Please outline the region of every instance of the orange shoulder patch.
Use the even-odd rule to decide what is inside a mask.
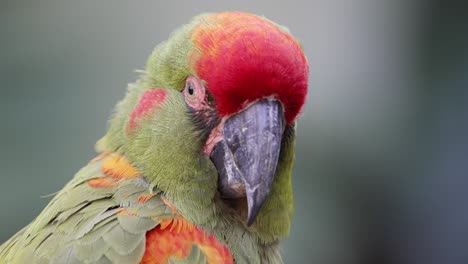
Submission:
[[[124,156],[116,155],[112,155],[104,159],[103,163],[102,168],[104,174],[110,176],[120,179],[124,178],[127,179],[140,176],[140,174],[135,167],[133,167],[130,163]]]
[[[205,232],[186,220],[179,214],[174,206],[165,198],[161,197],[162,201],[178,216],[174,218],[164,219],[160,220],[160,224],[146,234],[146,247],[144,256],[141,263],[146,264],[152,263],[159,264],[167,263],[168,259],[172,257],[182,259],[190,255],[193,245],[197,246],[204,254],[209,264],[234,264],[234,261],[228,248],[222,242],[218,241],[214,234],[207,235]]]
[[[230,252],[226,246],[216,239],[214,234],[208,235],[198,228],[181,217],[177,217],[179,218],[163,220],[160,225],[146,233],[146,249],[141,263],[146,264],[152,263],[159,264],[167,263],[171,257],[182,259],[190,255],[193,245],[197,246],[204,254],[209,264],[233,264],[234,261]]]
[[[93,178],[87,182],[89,186],[96,188],[109,188],[115,186],[119,180],[124,179],[129,179],[141,176],[137,169],[123,156],[108,152],[103,152],[89,162],[92,163],[102,161],[101,169],[103,174],[101,177]]]

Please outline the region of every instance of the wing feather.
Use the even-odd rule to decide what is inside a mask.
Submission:
[[[81,170],[75,176],[51,201],[41,214],[28,226],[19,232],[0,247],[0,263],[111,263],[140,263],[146,253],[154,254],[146,251],[147,242],[151,244],[150,250],[166,248],[169,242],[174,251],[167,251],[169,255],[163,257],[170,263],[206,263],[215,256],[222,257],[224,247],[220,244],[208,244],[213,240],[182,218],[161,196],[161,192],[153,187],[141,175],[136,175],[132,178],[120,178],[116,169],[103,168],[106,157],[113,157],[113,162],[127,162],[116,167],[128,168],[129,164],[124,158],[116,158],[111,154],[99,156],[102,158],[93,161]],[[232,263],[232,258],[226,256],[226,263]],[[161,237],[154,240],[154,234],[168,237]],[[184,245],[177,248],[177,242]],[[150,232],[152,240],[147,237]]]
[[[55,196],[44,210],[30,225],[19,232],[0,247],[0,263],[138,263],[145,251],[146,232],[156,227],[159,223],[156,219],[161,219],[174,217],[172,210],[161,200],[159,191],[149,185],[145,179],[140,176],[130,179],[114,179],[117,184],[98,187],[91,186],[88,181],[110,177],[103,172],[102,165],[105,155],[102,159],[91,162],[76,174],[74,178]],[[138,199],[143,196],[150,197],[145,200]]]

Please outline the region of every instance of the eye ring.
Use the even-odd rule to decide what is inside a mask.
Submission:
[[[205,108],[207,104],[206,101],[206,90],[202,83],[195,77],[193,76],[189,76],[186,80],[185,86],[183,92],[184,97],[187,104],[187,105],[196,110],[199,110]]]

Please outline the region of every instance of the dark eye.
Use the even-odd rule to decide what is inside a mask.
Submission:
[[[194,94],[194,87],[192,83],[189,83],[188,89],[187,89],[189,94],[192,95]]]

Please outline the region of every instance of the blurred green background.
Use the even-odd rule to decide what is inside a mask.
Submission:
[[[275,1],[89,1],[9,1],[1,0],[0,8],[0,242],[5,240],[31,221],[51,199],[40,197],[56,192],[92,157],[94,144],[105,132],[107,119],[115,103],[123,97],[128,83],[136,79],[135,69],[141,69],[154,46],[167,38],[171,31],[190,20],[196,14],[212,11],[237,10],[259,14],[288,27],[304,46],[311,68],[308,101],[299,123],[296,162],[293,181],[296,209],[290,237],[283,244],[284,261],[290,263],[468,263],[468,178],[468,127],[466,123],[468,106],[468,5],[460,1],[349,0]]]

